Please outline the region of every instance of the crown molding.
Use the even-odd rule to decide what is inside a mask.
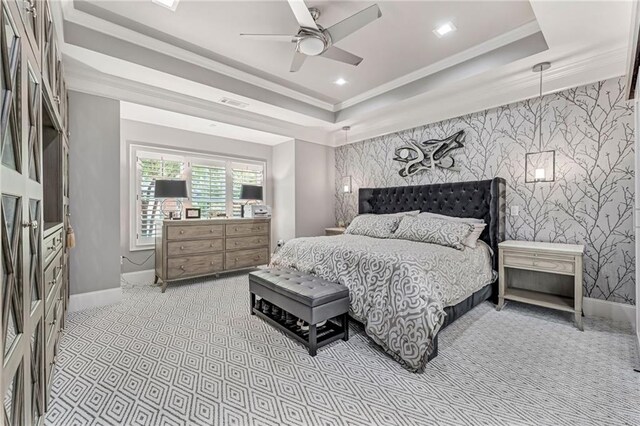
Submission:
[[[333,146],[339,146],[377,137],[392,133],[518,102],[538,96],[539,80],[537,76],[529,71],[532,60],[520,61],[518,70],[499,77],[483,75],[453,86],[450,85],[391,107],[352,124],[349,134],[349,141],[345,142],[342,130],[332,131]],[[586,53],[569,62],[559,53],[555,53],[556,62],[552,58],[553,67],[545,72],[544,83],[546,88],[545,95],[620,76],[625,74],[627,45],[614,48],[603,48]],[[570,59],[576,57],[569,54]]]
[[[187,50],[142,34],[84,12],[75,9],[72,0],[63,0],[61,3],[62,13],[64,20],[116,38],[154,51],[163,54],[172,56],[176,58],[207,69],[263,88],[322,109],[331,112],[335,112],[334,105],[273,82],[207,58]]]
[[[334,106],[336,112],[347,108],[415,81],[464,62],[534,34],[541,31],[537,21],[532,21],[526,24],[492,39],[474,46],[470,48],[423,68],[410,73],[351,98]]]
[[[65,76],[70,90],[108,98],[140,104],[211,120],[218,121],[234,125],[293,138],[297,138],[324,145],[333,145],[327,129],[299,125],[231,107],[191,96],[100,72],[92,68],[80,66],[74,61],[65,61]]]

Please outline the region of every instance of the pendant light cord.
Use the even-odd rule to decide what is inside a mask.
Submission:
[[[540,105],[539,106],[539,152],[542,152],[542,101],[543,103],[542,96],[543,96],[542,89],[542,78],[543,68],[541,65],[540,69],[539,90]]]

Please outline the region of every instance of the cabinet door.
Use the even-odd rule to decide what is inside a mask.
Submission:
[[[20,22],[20,10],[17,3],[1,1],[0,29],[1,33],[0,53],[2,74],[2,117],[0,130],[2,134],[2,164],[0,168],[0,230],[2,283],[0,298],[2,339],[1,346],[3,359],[1,388],[3,393],[5,425],[29,425],[38,423],[44,413],[42,403],[37,402],[43,400],[43,376],[41,343],[44,302],[42,298],[42,251],[41,234],[42,230],[41,137],[41,85],[38,60],[25,37],[25,31]]]
[[[35,54],[37,63],[40,64],[40,45],[41,33],[40,26],[43,3],[39,0],[15,0],[21,15],[23,25],[25,30],[24,34],[26,41],[25,48],[30,47]]]

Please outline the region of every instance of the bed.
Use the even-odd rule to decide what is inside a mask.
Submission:
[[[390,214],[417,210],[450,216],[481,218],[487,225],[480,237],[478,247],[473,249],[458,250],[444,246],[396,239],[380,239],[357,235],[299,238],[287,242],[272,260],[272,267],[296,270],[343,284],[350,289],[350,316],[363,324],[366,334],[407,369],[417,372],[423,371],[428,361],[437,355],[437,333],[486,299],[497,299],[497,263],[498,243],[504,240],[505,224],[505,181],[501,177],[490,180],[384,188],[364,188],[359,190],[359,214]]]

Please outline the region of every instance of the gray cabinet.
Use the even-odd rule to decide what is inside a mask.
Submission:
[[[2,280],[0,291],[0,328],[1,332],[0,347],[3,358],[0,386],[3,398],[3,425],[43,425],[48,391],[52,381],[60,327],[65,311],[60,297],[66,290],[68,276],[64,272],[68,261],[65,255],[66,229],[62,218],[51,218],[48,212],[62,199],[62,191],[50,193],[45,188],[52,176],[63,167],[61,154],[53,162],[44,148],[52,133],[44,127],[50,127],[56,138],[65,139],[66,126],[57,107],[52,115],[46,108],[57,104],[48,87],[48,78],[44,60],[44,33],[48,4],[41,0],[0,0],[0,77],[3,95],[0,99],[0,159],[0,241]]]

